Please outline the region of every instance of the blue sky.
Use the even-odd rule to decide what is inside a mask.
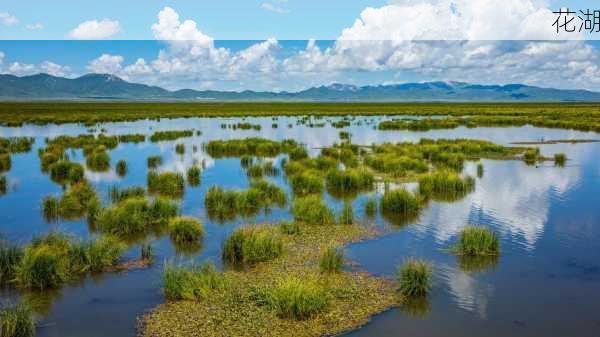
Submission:
[[[246,0],[224,0],[216,1],[184,0],[171,1],[141,0],[107,0],[101,1],[31,0],[13,1],[1,0],[0,11],[14,14],[23,25],[14,25],[0,29],[0,39],[69,39],[69,31],[82,22],[89,20],[107,18],[119,21],[124,31],[116,37],[120,39],[153,39],[150,27],[156,20],[157,13],[165,6],[171,7],[198,23],[206,34],[220,40],[266,39],[272,37],[279,39],[335,39],[343,28],[351,24],[366,6],[383,6],[387,1],[377,0],[328,0],[324,1],[310,0],[268,1]],[[268,2],[288,12],[279,13],[264,9],[261,5]],[[45,28],[35,30],[27,29],[26,25],[41,23]]]
[[[160,1],[154,0],[56,1],[28,0],[12,1],[0,0],[0,73],[22,76],[43,72],[58,76],[75,77],[92,72],[113,74],[128,80],[177,89],[184,88],[234,90],[296,90],[339,82],[359,85],[438,80],[493,84],[520,83],[561,88],[580,88],[600,91],[600,61],[599,34],[575,33],[556,34],[552,26],[555,16],[551,11],[568,6],[571,10],[600,9],[599,3],[583,0],[566,1],[520,0],[326,0],[239,0],[206,1],[192,0]]]
[[[0,5],[0,13],[8,13],[16,17],[20,24],[0,27],[0,39],[68,39],[70,31],[84,21],[107,18],[121,22],[122,32],[114,38],[131,40],[142,39],[153,39],[150,27],[155,22],[157,13],[165,6],[171,7],[198,23],[205,33],[219,40],[253,40],[274,37],[281,40],[306,39],[336,39],[343,28],[350,26],[366,7],[378,7],[388,4],[386,0],[273,0],[222,0],[218,1],[184,0],[168,1],[146,0],[112,0],[96,1],[82,0],[78,1],[66,0],[21,0],[17,1],[1,0]],[[599,2],[588,0],[545,1],[551,9],[566,7],[574,9],[600,9]],[[269,3],[274,7],[282,9],[282,14],[264,8],[264,3]],[[40,23],[44,28],[28,29],[27,24],[31,28]]]

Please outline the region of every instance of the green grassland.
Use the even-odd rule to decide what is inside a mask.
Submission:
[[[544,117],[548,119],[577,120],[591,120],[598,124],[600,119],[600,104],[596,103],[424,103],[255,103],[158,103],[123,102],[4,102],[0,104],[0,123],[7,125],[19,125],[23,123],[34,123],[38,124],[82,122],[88,124],[109,121],[127,121],[143,119],[190,117],[247,116],[287,116],[310,115],[322,116],[351,115],[410,115],[431,116],[435,115],[464,116]]]

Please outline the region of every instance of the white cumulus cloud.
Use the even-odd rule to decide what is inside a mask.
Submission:
[[[43,27],[45,26],[41,23],[36,23],[32,24],[27,24],[26,27],[27,29],[32,30],[37,30],[45,28]]]
[[[122,64],[124,60],[123,56],[117,55],[106,54],[102,54],[101,56],[91,61],[87,68],[90,71],[94,73],[107,74],[119,74],[122,70]]]
[[[5,25],[9,25],[7,26],[18,24],[19,22],[19,20],[13,15],[9,13],[5,12],[0,12],[0,22],[1,22]]]
[[[115,20],[105,19],[99,20],[92,20],[86,21],[82,23],[72,30],[70,31],[69,36],[75,39],[89,40],[102,39],[107,39],[112,37],[123,31],[119,22]]]
[[[286,9],[282,7],[269,2],[264,2],[262,3],[261,4],[261,8],[262,8],[269,11],[281,14],[289,13],[289,10]]]

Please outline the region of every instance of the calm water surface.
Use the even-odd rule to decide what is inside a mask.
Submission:
[[[474,192],[457,202],[432,202],[415,222],[398,227],[379,217],[373,221],[389,233],[377,239],[348,246],[346,255],[372,274],[394,277],[398,264],[411,257],[428,259],[434,266],[434,283],[428,301],[388,311],[375,317],[369,325],[347,335],[355,336],[600,336],[600,159],[600,144],[540,145],[543,154],[551,155],[564,151],[569,159],[565,168],[556,168],[549,162],[534,168],[519,161],[484,160],[485,171]],[[121,179],[112,171],[101,173],[86,172],[86,176],[105,201],[110,186],[146,186],[146,157],[153,155],[163,155],[163,164],[159,170],[183,171],[195,162],[204,164],[200,187],[188,187],[181,201],[182,213],[201,218],[207,233],[201,250],[191,255],[178,255],[167,237],[155,238],[153,242],[157,263],[149,269],[107,274],[64,287],[47,297],[38,336],[76,337],[134,336],[137,318],[164,301],[160,291],[160,273],[164,259],[211,260],[219,265],[221,241],[236,227],[249,223],[275,222],[291,218],[290,210],[275,208],[269,213],[225,223],[214,222],[207,218],[203,205],[204,195],[210,186],[217,185],[227,188],[246,188],[249,182],[237,158],[214,159],[201,150],[201,144],[210,140],[258,136],[275,140],[291,138],[307,145],[314,156],[319,148],[339,141],[339,130],[331,127],[311,128],[296,124],[296,118],[278,118],[278,128],[272,128],[272,118],[246,118],[247,122],[263,125],[261,131],[221,130],[221,123],[238,123],[241,119],[209,118],[180,119],[101,124],[108,134],[151,133],[158,130],[193,129],[202,130],[202,135],[171,142],[122,144],[110,152],[112,166],[122,158],[130,165],[128,175]],[[88,129],[80,124],[39,126],[28,125],[18,128],[0,127],[0,136],[28,136],[37,138],[33,149],[30,153],[13,155],[12,168],[7,174],[10,187],[8,193],[0,198],[0,232],[9,240],[24,244],[34,236],[57,228],[84,238],[92,235],[85,221],[61,221],[55,224],[46,224],[41,215],[41,200],[48,195],[61,195],[61,188],[40,171],[37,149],[44,146],[45,137],[85,134]],[[421,138],[469,138],[490,140],[502,144],[543,139],[600,138],[596,134],[529,127],[438,130],[426,132],[380,131],[375,129],[378,117],[355,118],[352,126],[342,129],[352,133],[352,141],[357,144],[408,141],[415,141]],[[491,227],[501,238],[501,257],[496,261],[488,261],[489,266],[479,271],[470,270],[445,250],[454,243],[460,230],[468,224],[481,224]],[[357,218],[362,218],[365,194],[352,201]],[[327,202],[336,210],[342,209],[342,201],[326,195]],[[188,149],[184,155],[174,154],[175,143],[185,143]],[[285,176],[270,178],[289,192]],[[81,151],[74,151],[70,157],[84,163]],[[126,254],[130,257],[139,256],[139,247],[135,246]],[[464,169],[474,176],[476,165],[470,162]],[[12,298],[17,295],[4,290],[2,297]],[[198,152],[192,152],[192,145],[198,145]]]

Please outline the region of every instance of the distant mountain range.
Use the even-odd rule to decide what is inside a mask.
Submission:
[[[345,101],[386,102],[419,101],[441,101],[516,102],[520,101],[555,102],[600,101],[600,93],[586,90],[566,90],[531,86],[519,84],[497,85],[482,85],[459,82],[434,82],[360,86],[337,84],[315,87],[296,92],[223,91],[207,90],[200,91],[189,89],[170,91],[160,87],[128,82],[114,75],[102,74],[89,74],[73,79],[53,76],[46,74],[38,74],[29,76],[0,75],[0,100],[134,100],[167,101],[177,100],[186,101],[328,101],[341,102]]]

